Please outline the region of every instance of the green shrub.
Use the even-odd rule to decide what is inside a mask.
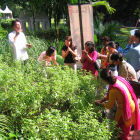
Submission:
[[[7,137],[11,134],[14,138],[15,137],[26,139],[91,139],[95,139],[100,140],[105,139],[109,140],[113,132],[116,131],[114,124],[110,124],[108,120],[104,119],[100,120],[101,115],[100,111],[103,109],[90,104],[92,102],[95,100],[96,88],[97,82],[93,78],[92,74],[84,76],[80,70],[76,75],[73,70],[67,67],[48,67],[44,69],[42,67],[37,61],[36,59],[30,59],[27,64],[23,67],[19,62],[15,62],[10,66],[3,62],[3,55],[1,55],[0,60],[0,97],[0,114],[3,114],[10,118],[11,129],[8,131],[9,135]],[[109,128],[111,126],[115,128],[111,130]],[[43,75],[46,73],[47,74],[47,78]]]
[[[24,67],[21,63],[17,61],[13,62],[11,59],[11,51],[7,39],[1,39],[0,42],[0,114],[5,116],[5,119],[8,118],[8,123],[3,122],[4,127],[0,127],[0,139],[36,139],[40,140],[45,139],[86,139],[109,140],[113,136],[114,140],[118,136],[114,135],[117,131],[114,123],[106,119],[102,118],[102,113],[101,113],[104,108],[98,107],[91,103],[96,99],[97,95],[97,87],[100,87],[99,82],[94,79],[92,74],[87,75],[83,76],[82,70],[78,70],[76,75],[73,70],[67,67],[63,66],[63,59],[60,55],[57,55],[57,60],[62,66],[56,67],[53,66],[44,68],[37,60],[37,59],[41,52],[45,50],[50,45],[56,44],[53,42],[49,42],[43,39],[39,39],[38,37],[31,36],[27,36],[28,42],[33,44],[32,48],[28,49],[28,51],[30,58]],[[3,133],[2,130],[6,130],[7,133]],[[47,75],[47,78],[44,76]]]
[[[33,34],[37,36],[38,38],[42,38],[48,41],[52,41],[56,40],[57,36],[56,35],[56,29],[54,28],[52,28],[46,31],[41,31],[43,30],[38,31],[34,32],[36,33],[28,32],[29,35]],[[69,33],[68,28],[59,28],[58,31],[59,37],[58,35],[59,40],[63,40],[64,42],[65,36],[69,35]]]
[[[59,46],[57,46],[57,42],[55,41],[48,41],[44,39],[41,39],[37,37],[31,36],[27,36],[27,41],[33,45],[32,48],[28,49],[29,55],[30,56],[37,59],[38,57],[41,53],[41,52],[46,51],[49,46],[54,46],[56,48],[58,56],[59,55],[61,55],[61,51],[64,44],[64,41],[59,41]],[[62,60],[61,63],[63,63]],[[59,56],[58,59],[60,58]]]
[[[78,122],[74,122],[71,117],[71,116],[68,112],[63,115],[59,110],[53,109],[49,110],[47,108],[43,114],[41,114],[41,117],[35,117],[33,120],[29,119],[24,119],[22,129],[23,127],[22,131],[24,132],[26,140],[27,139],[43,139],[47,140],[52,139],[71,139],[86,140],[84,139],[102,140],[106,139],[109,140],[111,137],[112,132],[109,132],[108,130],[108,126],[109,122],[105,119],[101,124],[97,119],[94,118],[95,112],[89,111],[89,110],[83,113],[79,114],[79,120]],[[113,125],[113,124],[114,123],[110,124]]]
[[[36,37],[32,36],[27,36],[27,41],[33,45],[32,48],[31,48],[27,50],[29,55],[29,57],[33,58],[37,60],[39,56],[42,53],[40,52],[46,51],[48,47],[52,45],[52,46],[56,47],[56,43],[54,42],[49,42],[44,39],[40,39]],[[0,38],[0,54],[3,54],[3,57],[2,58],[6,63],[11,64],[12,59],[11,48],[9,45],[8,40],[8,38]],[[59,43],[59,47],[55,49],[57,49],[57,62],[61,65],[63,65],[64,61],[61,55],[61,49],[64,43],[65,42],[60,41]],[[8,56],[10,57],[7,57]]]
[[[8,34],[7,30],[4,30],[0,25],[0,39],[6,38]]]
[[[2,28],[3,28],[8,31],[10,31],[8,32],[12,31],[12,29],[11,24],[14,19],[1,19],[1,24]]]

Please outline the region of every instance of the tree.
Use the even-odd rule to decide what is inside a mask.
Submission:
[[[128,0],[107,0],[111,5],[112,6],[116,9],[116,13],[110,16],[110,19],[116,20],[125,25],[130,26],[135,26],[136,22],[138,18],[138,12],[136,15],[133,13],[137,12],[135,10],[140,8],[140,0],[134,0],[136,1]],[[108,18],[107,16],[106,18]]]
[[[94,1],[96,2],[92,2],[92,6],[94,7],[98,6],[102,6],[102,5],[106,7],[107,10],[110,14],[115,12],[115,9],[110,6],[109,3],[110,2],[104,1]],[[71,0],[69,1],[73,4],[78,3],[78,0]],[[90,0],[82,0],[81,3],[86,2],[90,2]]]

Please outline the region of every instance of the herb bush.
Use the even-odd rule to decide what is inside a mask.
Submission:
[[[113,135],[113,140],[117,139],[117,129],[114,122],[112,122],[107,119],[102,117],[102,112],[103,108],[96,106],[92,103],[98,96],[102,96],[103,93],[101,94],[97,92],[97,88],[101,87],[100,83],[100,79],[94,80],[91,74],[83,76],[83,72],[79,70],[75,75],[73,70],[63,66],[63,60],[60,55],[56,56],[59,58],[58,63],[61,64],[59,67],[55,67],[43,68],[41,64],[37,60],[39,54],[47,48],[50,42],[31,36],[27,36],[28,41],[33,43],[33,47],[30,49],[28,51],[30,58],[25,66],[18,62],[12,62],[10,50],[7,39],[1,39],[0,42],[0,115],[1,120],[0,125],[0,139],[27,139],[31,140],[38,139],[36,140],[63,139],[75,139],[79,140],[84,139],[110,140]],[[47,74],[47,78],[45,77],[45,73]]]
[[[8,30],[4,30],[1,26],[0,24],[0,38],[2,38],[2,39],[7,37],[8,32],[6,31]]]
[[[59,46],[57,49],[56,44],[56,42],[49,42],[44,39],[40,39],[37,37],[31,36],[27,36],[27,41],[28,43],[32,43],[33,46],[31,46],[33,47],[27,50],[29,55],[29,57],[30,57],[37,60],[39,56],[42,53],[40,52],[46,51],[49,46],[53,46],[56,47],[57,51],[57,62],[62,65],[63,65],[64,61],[61,55],[61,49],[64,44],[64,42],[62,41],[59,42]],[[11,64],[12,57],[11,52],[11,48],[9,47],[8,40],[7,38],[0,38],[0,54],[3,54],[3,58],[1,59],[4,59],[10,66]],[[9,57],[6,56],[8,55]]]
[[[56,39],[56,29],[54,28],[52,28],[46,31],[41,30],[36,32],[37,33],[35,33],[37,37],[42,38],[44,38],[48,41],[52,40],[50,41],[52,41]],[[69,32],[67,27],[62,27],[60,28],[59,28],[58,32],[59,36],[59,40],[64,40],[65,38],[65,36],[69,35]]]
[[[109,120],[102,118],[101,120],[101,115],[100,111],[102,108],[96,106],[91,104],[95,99],[96,85],[97,81],[93,80],[92,75],[83,76],[82,72],[78,71],[75,75],[73,70],[66,67],[54,67],[46,68],[43,70],[42,66],[33,59],[30,59],[26,66],[22,66],[19,62],[15,62],[10,66],[3,62],[2,55],[0,61],[0,97],[0,114],[4,115],[8,118],[10,123],[7,123],[7,130],[4,134],[0,129],[0,134],[3,134],[3,138],[7,138],[11,136],[11,135],[16,138],[33,139],[95,139],[99,140],[110,139],[112,134],[116,129],[114,123],[109,122]],[[47,74],[47,79],[44,75],[44,70]],[[115,129],[109,130],[109,126]]]
[[[6,29],[4,30],[12,31],[12,29],[11,24],[14,19],[1,19],[1,24],[2,28]]]

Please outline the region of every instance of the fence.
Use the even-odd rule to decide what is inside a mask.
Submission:
[[[30,18],[28,19],[20,19],[21,23],[22,23],[22,27],[24,32],[29,31],[35,31],[44,30],[48,30],[50,28],[50,24],[48,19],[42,18],[35,19],[34,23],[33,21],[34,20]]]

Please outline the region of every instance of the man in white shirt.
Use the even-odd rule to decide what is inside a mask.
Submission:
[[[25,62],[28,58],[27,50],[25,49],[33,47],[32,46],[32,44],[27,44],[26,38],[23,32],[22,33],[22,29],[21,22],[20,21],[16,19],[16,21],[15,19],[12,23],[12,27],[14,31],[8,34],[8,37],[9,43],[12,48],[13,58],[17,60],[20,60]]]

